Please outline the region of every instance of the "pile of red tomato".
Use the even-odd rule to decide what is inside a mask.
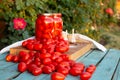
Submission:
[[[51,76],[51,80],[65,80],[65,77],[69,74],[73,75],[74,76],[80,76],[80,80],[89,80],[91,77],[96,68],[95,65],[92,64],[87,67],[82,63],[80,62],[76,62],[72,60],[70,60],[68,55],[66,54],[64,54],[60,52],[47,53],[43,51],[42,53],[37,51],[29,51],[31,52],[20,51],[18,55],[16,55],[8,54],[6,57],[6,61],[11,62],[9,61],[18,63],[18,71],[21,72],[27,71],[34,75],[35,76],[39,75],[43,73],[45,74],[49,74],[52,73]]]
[[[43,73],[45,74],[49,74],[52,73],[51,76],[51,80],[65,80],[65,77],[69,74],[73,75],[74,76],[80,76],[80,79],[83,80],[89,80],[96,68],[95,65],[90,65],[87,67],[82,63],[78,62],[78,63],[74,61],[69,59],[69,55],[63,53],[66,52],[67,52],[69,48],[69,42],[65,40],[64,39],[62,36],[62,27],[63,23],[61,18],[61,14],[57,13],[59,14],[49,14],[39,15],[36,21],[36,28],[35,39],[30,39],[23,41],[22,46],[28,49],[29,51],[30,52],[20,51],[18,55],[16,55],[8,54],[6,57],[6,61],[10,62],[14,62],[18,63],[18,71],[21,72],[27,71],[34,75],[35,76],[37,76]]]

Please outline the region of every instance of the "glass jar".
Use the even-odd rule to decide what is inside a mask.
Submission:
[[[38,17],[36,21],[36,23],[35,36],[37,40],[48,39],[53,39],[57,37],[61,37],[62,35],[63,22],[61,17],[61,13],[55,13],[51,14],[49,13],[45,13],[47,14],[42,14],[38,15]]]
[[[41,15],[42,14],[38,15],[38,17],[36,21],[36,27],[35,32],[35,36],[37,40],[46,39],[52,38],[52,32],[54,27],[53,26],[53,18],[52,14],[43,14]]]

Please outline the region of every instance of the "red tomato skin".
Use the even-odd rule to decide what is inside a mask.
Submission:
[[[81,80],[89,80],[90,79],[92,75],[91,74],[87,72],[83,72],[82,74],[81,72],[80,79]]]
[[[48,65],[52,63],[52,60],[49,58],[44,58],[43,60],[43,64],[46,65]]]
[[[7,62],[11,62],[13,59],[13,55],[12,54],[8,54],[5,59],[6,59]]]
[[[42,73],[42,69],[37,67],[33,69],[32,72],[33,75],[36,76],[40,75]]]
[[[44,66],[42,69],[43,73],[48,74],[50,74],[52,72],[52,68],[49,66]]]
[[[58,63],[59,63],[63,61],[63,58],[61,57],[59,57],[54,60]]]
[[[25,46],[29,43],[27,41],[23,41],[25,42],[22,42],[22,46],[25,47],[27,47]]]
[[[11,61],[15,62],[19,62],[19,56],[15,55],[13,56],[13,60]]]
[[[51,76],[51,80],[65,80],[65,75],[63,75],[63,74],[58,72],[54,72]]]
[[[27,66],[24,62],[20,62],[18,65],[18,70],[19,72],[23,72],[27,70]]]
[[[30,58],[30,55],[27,53],[22,56],[18,56],[20,57],[20,61],[23,62]]]
[[[79,67],[72,67],[69,72],[71,75],[76,76],[80,75],[82,72],[81,68],[80,70]]]
[[[68,75],[69,71],[69,69],[65,68],[61,68],[57,69],[57,72],[59,72],[65,75],[66,77]]]
[[[33,68],[37,68],[37,65],[36,65],[32,63],[27,66],[29,72],[31,72],[35,69]]]
[[[34,50],[34,44],[30,43],[28,43],[26,47],[26,48],[30,50]]]
[[[34,48],[33,46],[34,50],[40,51],[42,48],[42,44],[34,44]]]

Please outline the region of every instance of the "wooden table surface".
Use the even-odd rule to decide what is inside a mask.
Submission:
[[[82,62],[87,66],[91,64],[95,64],[97,66],[96,70],[92,76],[90,80],[120,80],[120,50],[113,49],[109,49],[105,54],[104,52],[97,50],[92,50],[87,53],[78,59],[77,62]],[[38,76],[34,76],[27,72],[27,71],[23,73],[21,73],[17,71],[17,65],[18,65],[17,63],[7,62],[6,63],[5,57],[7,53],[8,55],[8,52],[5,53],[0,55],[0,80],[50,80],[50,75],[46,74],[42,74]],[[65,80],[80,80],[79,76],[77,77],[73,77],[75,76],[68,75]]]

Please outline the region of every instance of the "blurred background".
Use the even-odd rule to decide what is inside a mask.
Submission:
[[[35,21],[37,17],[38,14],[49,13],[62,13],[63,25],[63,30],[68,30],[69,33],[71,33],[71,31],[74,27],[76,33],[78,33],[86,35],[93,39],[102,44],[107,48],[113,48],[120,49],[120,6],[120,0],[0,0],[0,49],[2,49],[4,47],[17,41],[25,39],[34,35],[35,27]],[[22,18],[27,22],[27,26],[25,29],[21,30],[17,30],[13,28],[13,19],[15,19],[16,18]]]

